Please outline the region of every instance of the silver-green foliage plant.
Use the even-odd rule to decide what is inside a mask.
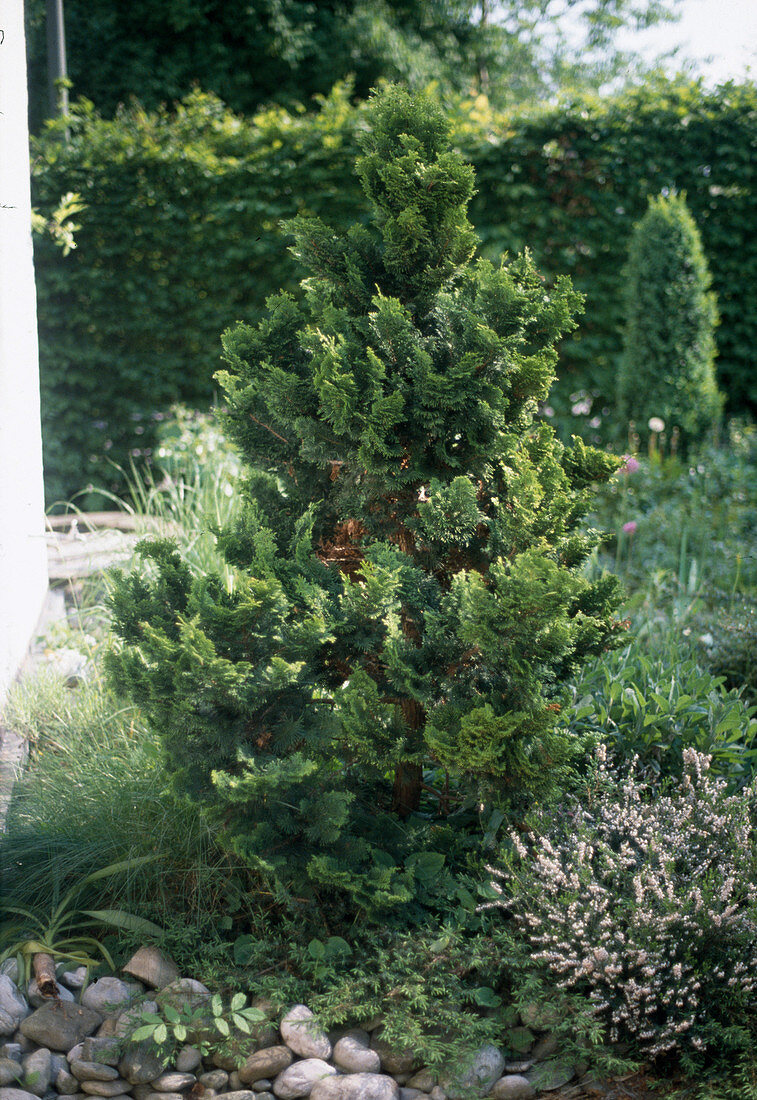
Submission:
[[[639,434],[647,436],[651,417],[661,419],[670,434],[676,429],[683,447],[712,432],[722,410],[723,398],[717,388],[714,366],[716,351],[714,332],[718,319],[716,301],[699,231],[682,195],[670,194],[651,199],[647,211],[634,230],[626,269],[624,350],[618,380],[618,404],[622,423],[633,421]]]
[[[668,1051],[689,1052],[730,1045],[734,1025],[744,1021],[757,991],[757,901],[754,825],[755,787],[728,796],[725,781],[708,776],[709,758],[689,747],[684,753],[684,782],[653,798],[632,768],[620,776],[608,765],[606,750],[600,745],[595,771],[582,803],[560,821],[541,820],[541,835],[511,835],[512,847],[499,867],[490,867],[499,898],[490,904],[510,911],[531,947],[533,963],[544,966],[560,989],[583,993],[606,1028],[609,1042],[630,1037],[651,1057]]]

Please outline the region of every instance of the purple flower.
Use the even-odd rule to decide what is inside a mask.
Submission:
[[[621,472],[630,473],[634,473],[640,468],[640,464],[637,458],[633,455],[624,455],[624,464],[621,468]]]
[[[623,530],[627,535],[632,535],[636,532],[638,525],[636,521],[631,520],[623,524]]]

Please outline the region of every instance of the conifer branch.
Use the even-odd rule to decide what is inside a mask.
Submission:
[[[258,419],[252,413],[248,413],[249,417],[253,422],[267,430],[275,437],[284,443],[288,446],[291,445],[289,441],[278,433],[268,425]]]

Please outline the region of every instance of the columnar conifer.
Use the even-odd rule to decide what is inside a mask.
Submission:
[[[290,224],[296,254],[310,273],[298,298],[276,294],[259,326],[237,325],[224,335],[225,424],[248,464],[243,518],[218,538],[236,579],[231,592],[215,577],[194,578],[170,542],[145,546],[146,570],[121,579],[114,598],[115,622],[123,643],[110,660],[113,675],[143,707],[162,736],[168,767],[180,791],[203,802],[230,844],[290,902],[369,912],[434,902],[464,831],[476,830],[480,815],[525,805],[550,789],[568,752],[564,737],[555,730],[560,683],[583,659],[614,643],[615,578],[589,579],[582,568],[599,537],[580,528],[596,483],[609,479],[617,460],[576,440],[567,448],[534,415],[553,382],[557,339],[572,327],[581,300],[564,277],[547,289],[527,252],[500,266],[472,259],[476,240],[465,211],[474,188],[473,170],[449,149],[446,119],[430,101],[394,88],[374,97],[357,169],[373,212],[372,224],[339,236],[318,220],[301,217]]]
[[[670,434],[676,430],[683,448],[711,433],[722,412],[723,398],[717,387],[714,365],[716,353],[714,331],[717,320],[716,299],[710,288],[712,281],[699,232],[682,195],[673,194],[654,197],[632,235],[626,272],[624,353],[618,378],[619,415],[624,422],[633,421],[641,438],[649,436],[649,419],[661,418]]]

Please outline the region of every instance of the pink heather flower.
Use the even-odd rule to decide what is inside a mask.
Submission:
[[[637,458],[633,455],[624,455],[624,464],[621,468],[621,472],[629,473],[634,473],[640,468],[640,464]]]
[[[636,521],[631,520],[623,524],[623,530],[627,535],[632,535],[636,532],[638,525]]]

